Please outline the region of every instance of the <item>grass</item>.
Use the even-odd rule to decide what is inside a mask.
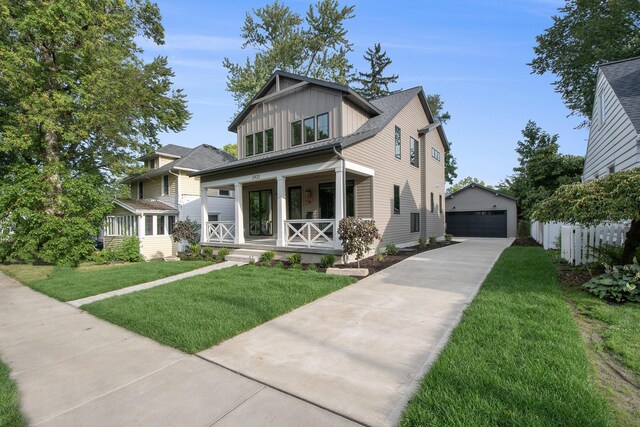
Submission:
[[[88,264],[77,268],[44,266],[22,265],[18,264],[0,265],[0,270],[31,288],[62,301],[69,301],[103,293],[163,278],[210,265],[210,262],[200,261],[182,261],[178,262],[145,262],[111,266]]]
[[[192,354],[200,351],[341,288],[353,282],[352,278],[291,269],[285,269],[250,266],[232,267],[143,291],[95,302],[81,307],[90,313],[164,344]]]
[[[541,247],[513,247],[506,249],[483,284],[476,298],[468,308],[446,347],[423,381],[418,391],[407,406],[401,421],[402,426],[446,425],[451,426],[498,425],[555,426],[603,426],[611,424],[612,410],[597,388],[593,366],[588,358],[584,344],[571,313],[565,302],[554,266]]]
[[[19,392],[14,382],[10,377],[10,371],[8,367],[1,362],[0,363],[0,426],[5,427],[16,427],[26,425],[26,422],[19,408]]]

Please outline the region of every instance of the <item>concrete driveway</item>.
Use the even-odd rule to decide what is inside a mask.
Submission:
[[[461,243],[417,255],[348,287],[264,324],[203,352],[199,356],[246,376],[365,425],[378,426],[395,425],[407,401],[417,388],[419,381],[448,339],[449,335],[502,251],[512,243],[513,239],[468,239]]]

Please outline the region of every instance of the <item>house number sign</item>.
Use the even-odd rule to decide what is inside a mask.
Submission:
[[[252,180],[255,180],[260,179],[261,175],[260,174],[256,174],[252,176]]]

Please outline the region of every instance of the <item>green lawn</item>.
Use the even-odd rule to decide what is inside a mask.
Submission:
[[[291,269],[287,270],[247,265],[242,267],[232,267],[143,291],[99,301],[82,307],[90,313],[164,344],[191,353],[205,349],[354,282],[353,278]]]
[[[418,391],[408,405],[401,421],[402,426],[446,425],[451,426],[509,425],[538,426],[605,426],[611,424],[612,410],[597,388],[593,367],[587,356],[584,344],[571,313],[565,302],[552,262],[541,247],[513,247],[506,249],[483,284],[476,298],[468,308],[446,347],[423,381]]]
[[[62,301],[69,301],[103,293],[163,278],[210,265],[210,262],[202,261],[187,261],[159,262],[145,262],[111,266],[86,265],[77,268],[23,265],[18,264],[0,265],[0,270],[36,290]]]
[[[16,427],[26,425],[25,420],[20,411],[19,406],[19,393],[17,387],[9,375],[10,371],[8,367],[1,362],[0,363],[0,426],[5,427]]]

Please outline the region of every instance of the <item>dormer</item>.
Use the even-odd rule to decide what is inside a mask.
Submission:
[[[229,127],[230,131],[237,133],[238,153],[240,159],[341,137],[353,133],[370,118],[379,115],[381,111],[349,87],[280,71],[276,71],[243,111],[238,114]]]
[[[144,162],[144,167],[150,169],[150,170],[157,169],[167,164],[186,156],[192,149],[172,144],[168,144],[153,152],[139,158],[138,160]]]

